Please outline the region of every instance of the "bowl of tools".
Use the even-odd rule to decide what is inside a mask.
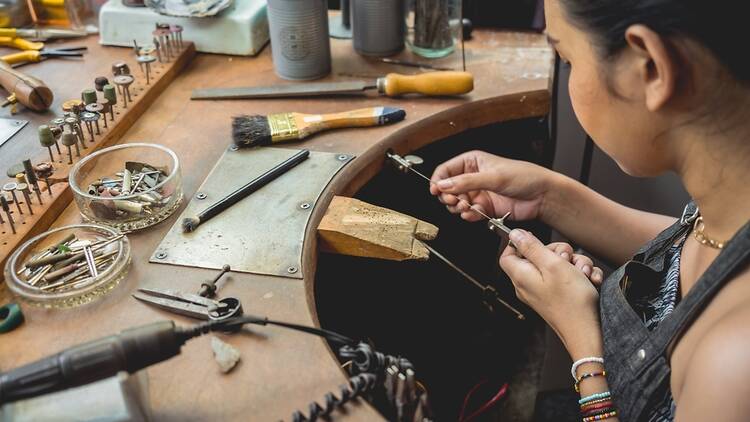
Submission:
[[[73,167],[69,176],[69,183],[79,210],[85,221],[113,227],[125,233],[154,225],[166,219],[176,211],[182,201],[183,195],[179,160],[175,153],[169,149],[160,145],[145,143],[129,143],[104,149],[84,158]]]
[[[29,240],[19,247],[9,258],[6,264],[4,276],[8,286],[12,293],[27,303],[47,308],[69,308],[85,304],[103,296],[117,286],[126,274],[131,258],[131,249],[127,237],[116,229],[94,224],[77,224],[54,229],[41,234]]]

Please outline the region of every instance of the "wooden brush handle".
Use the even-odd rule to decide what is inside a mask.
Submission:
[[[382,125],[389,123],[392,121],[402,120],[403,116],[401,116],[395,120],[389,120],[388,116],[393,114],[397,109],[386,108],[382,107],[371,107],[343,112],[318,115],[295,113],[293,115],[299,131],[299,135],[298,139],[302,139],[313,134],[326,130],[340,128],[363,127],[368,127]]]
[[[397,96],[405,94],[420,94],[430,96],[445,96],[462,95],[471,92],[474,86],[474,79],[472,74],[468,72],[454,71],[438,71],[434,72],[429,72],[416,75],[404,75],[393,73],[388,74],[383,78],[378,79],[377,83],[379,92],[383,93],[388,96]]]

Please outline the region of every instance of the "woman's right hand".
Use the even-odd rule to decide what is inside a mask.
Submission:
[[[449,211],[468,221],[478,221],[483,217],[470,209],[470,204],[493,217],[501,217],[510,212],[510,219],[520,221],[541,218],[544,212],[545,196],[554,181],[556,173],[535,164],[500,157],[481,151],[472,151],[460,155],[440,165],[433,174],[430,192],[446,205]]]

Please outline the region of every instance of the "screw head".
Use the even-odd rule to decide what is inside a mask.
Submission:
[[[238,149],[240,148],[236,145],[231,145],[233,146],[230,146],[229,150],[233,152],[240,150]]]
[[[167,257],[167,253],[162,251],[157,253],[156,253],[155,257],[158,259],[162,260],[166,258]]]
[[[299,207],[304,210],[309,209],[311,206],[311,204],[307,202],[301,203]]]
[[[298,268],[294,266],[291,266],[287,268],[287,272],[290,274],[293,274],[297,272],[298,270]]]
[[[340,161],[345,161],[349,159],[349,156],[344,154],[342,154],[337,157],[337,159]]]
[[[206,194],[202,192],[198,192],[195,196],[197,200],[203,200],[207,198],[207,194]]]

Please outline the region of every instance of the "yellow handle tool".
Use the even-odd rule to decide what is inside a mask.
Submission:
[[[10,65],[14,65],[19,63],[32,62],[38,62],[42,60],[42,55],[40,51],[34,50],[25,51],[11,54],[0,57],[0,61],[1,60]]]
[[[40,50],[44,47],[44,43],[40,42],[34,42],[21,38],[9,36],[0,36],[0,46],[4,46],[18,49],[23,50]]]
[[[434,72],[429,72],[416,75],[404,75],[391,73],[377,80],[378,91],[390,97],[408,94],[420,94],[428,96],[445,96],[460,95],[468,93],[472,91],[474,86],[474,79],[472,74],[467,72],[453,71],[438,71]]]

